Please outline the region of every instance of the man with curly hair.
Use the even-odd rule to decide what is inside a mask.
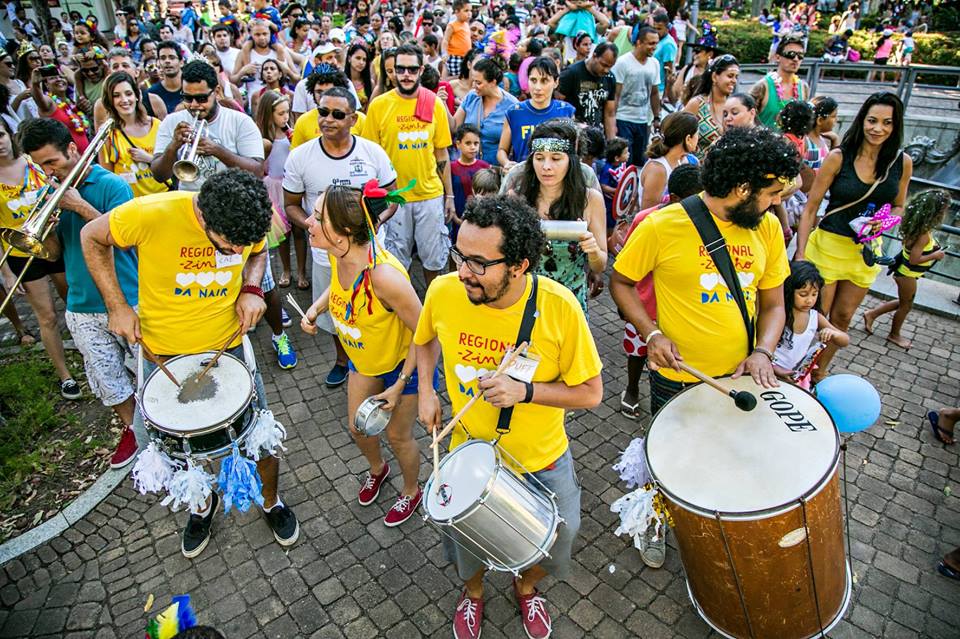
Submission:
[[[781,202],[781,192],[800,171],[800,159],[790,142],[763,127],[731,129],[709,149],[702,167],[703,193],[683,201],[693,207],[699,198],[719,230],[742,288],[749,316],[755,325],[755,344],[749,342],[746,326],[734,296],[729,292],[713,258],[718,248],[708,252],[683,204],[670,205],[649,216],[631,235],[615,263],[610,288],[617,305],[647,345],[651,393],[651,415],[656,414],[665,402],[698,379],[678,368],[681,361],[713,377],[751,375],[756,383],[768,387],[778,385],[771,361],[785,323],[783,283],[790,272],[780,223],[769,209]],[[665,535],[656,535],[652,527],[644,536],[640,554],[646,564],[659,569],[665,559]],[[634,289],[636,283],[652,272],[657,301],[657,323],[651,320]]]
[[[441,352],[452,413],[457,413],[473,397],[484,392],[483,399],[473,406],[467,418],[469,433],[461,422],[451,433],[451,452],[470,437],[489,440],[497,438],[497,428],[509,428],[498,444],[523,466],[524,471],[555,493],[560,517],[564,520],[547,559],[522,571],[513,585],[526,635],[536,639],[550,636],[551,618],[535,586],[548,573],[562,579],[569,571],[572,545],[580,525],[580,493],[564,423],[565,410],[593,408],[602,400],[601,360],[578,300],[566,287],[546,277],[533,275],[546,244],[536,212],[523,200],[508,195],[473,200],[467,207],[451,257],[457,271],[437,277],[428,289],[414,340],[416,344],[420,380],[418,416],[429,432],[435,432],[441,422],[440,399],[430,383]],[[455,608],[453,632],[456,639],[476,639],[481,633],[484,565],[471,552],[445,538],[445,546],[466,586]],[[525,315],[532,319],[525,373],[511,367],[504,376],[488,376],[518,340]]]
[[[145,196],[118,207],[83,226],[81,240],[86,263],[107,307],[109,330],[132,343],[144,343],[161,358],[219,350],[231,336],[240,331],[227,352],[244,360],[243,334],[259,320],[266,309],[261,283],[267,261],[265,239],[272,217],[272,205],[263,182],[247,171],[231,169],[209,176],[199,193],[176,191]],[[300,533],[294,513],[281,501],[277,493],[279,460],[267,455],[256,464],[262,480],[263,510],[277,542],[283,546],[293,545]],[[191,513],[182,537],[182,553],[187,558],[197,557],[208,544],[213,517],[220,505],[220,497],[214,492],[203,509]],[[113,266],[112,248],[137,248],[140,290],[139,314],[126,302]],[[266,409],[265,391],[259,371],[255,373],[256,399],[259,408]],[[139,410],[133,426],[141,446],[147,442]],[[154,367],[144,360],[142,380]]]

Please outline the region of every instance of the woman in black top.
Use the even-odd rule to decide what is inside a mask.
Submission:
[[[873,263],[873,252],[857,242],[855,233],[849,224],[854,218],[865,214],[871,207],[875,211],[889,203],[894,215],[902,214],[912,170],[912,158],[900,150],[903,138],[903,104],[894,93],[878,92],[868,97],[845,135],[840,147],[830,152],[819,169],[799,224],[795,260],[810,260],[818,267],[826,283],[820,294],[823,311],[834,326],[846,332],[856,311],[881,268]],[[836,349],[829,345],[820,360],[820,368],[814,375],[815,380],[823,378]],[[828,191],[830,195],[825,215],[816,229],[817,213]]]

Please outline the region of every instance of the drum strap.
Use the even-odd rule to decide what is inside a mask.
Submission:
[[[524,342],[529,343],[535,321],[537,317],[537,306],[538,278],[536,274],[532,274],[532,282],[530,294],[526,302],[520,327],[515,343],[516,346]],[[513,411],[513,406],[500,409],[496,428],[499,438],[509,433],[511,420]]]
[[[748,346],[748,354],[753,350],[755,334],[755,325],[749,314],[742,289],[724,239],[705,204],[699,195],[693,195],[682,200],[681,204],[693,223],[705,247],[711,256],[728,289],[734,297],[741,314],[747,332]]]

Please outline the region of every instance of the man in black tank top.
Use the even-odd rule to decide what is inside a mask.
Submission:
[[[168,113],[173,113],[181,102],[181,70],[183,62],[180,45],[172,41],[164,41],[158,45],[158,62],[162,75],[161,81],[151,86],[146,93],[156,95],[162,99]],[[148,99],[143,102],[148,103]]]

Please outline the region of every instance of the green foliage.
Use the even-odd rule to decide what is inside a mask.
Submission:
[[[932,29],[940,31],[956,31],[960,30],[960,9],[956,6],[944,6],[948,3],[941,3],[932,14]]]

